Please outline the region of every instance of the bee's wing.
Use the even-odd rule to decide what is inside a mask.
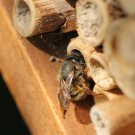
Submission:
[[[65,82],[63,78],[60,79],[60,88],[58,96],[61,106],[63,109],[63,110],[67,111],[65,110],[68,110],[70,101],[71,100],[70,91],[71,86],[73,78],[73,74],[72,71],[69,75],[67,80]]]
[[[71,98],[68,90],[63,79],[62,81],[61,79],[60,84],[60,88],[59,95],[58,93],[60,103],[63,109],[63,110],[67,110],[69,106],[70,100]]]

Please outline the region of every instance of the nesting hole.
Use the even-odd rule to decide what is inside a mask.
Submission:
[[[85,67],[86,65],[85,60],[82,54],[79,50],[75,49],[73,50],[72,50],[71,54],[78,56],[80,59],[82,64],[83,63]]]
[[[20,0],[17,5],[16,9],[15,13],[16,11],[15,15],[16,13],[16,21],[18,22],[16,22],[19,29],[21,29],[24,34],[25,34],[25,30],[28,30],[30,28],[31,22],[31,12],[30,8],[26,2],[22,0]]]
[[[78,56],[83,60],[81,61],[84,65],[82,66],[86,67],[87,66],[84,58],[83,55],[79,50],[75,49],[74,50],[73,49],[71,53],[74,54],[80,55]],[[87,78],[89,82],[91,85],[90,86],[90,90],[94,90],[93,89],[95,85],[95,83],[91,78]]]

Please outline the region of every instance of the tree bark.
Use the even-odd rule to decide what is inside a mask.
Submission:
[[[13,14],[13,21],[15,26],[18,31],[22,36],[27,37],[33,36],[35,35],[53,31],[56,30],[61,29],[62,32],[68,32],[76,29],[75,22],[75,10],[73,6],[73,2],[71,5],[69,1],[69,0],[27,0],[16,0],[14,1]]]

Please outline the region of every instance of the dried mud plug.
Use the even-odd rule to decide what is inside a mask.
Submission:
[[[103,41],[106,35],[106,32],[111,22],[120,18],[124,17],[125,15],[122,10],[118,2],[114,0],[78,0],[76,6],[76,10],[77,26],[77,30],[79,35],[83,40],[84,38],[84,42],[90,45],[95,47],[100,45]]]
[[[62,109],[63,116],[65,119],[65,114],[69,107],[69,105],[71,101],[75,101],[82,100],[86,98],[88,94],[90,95],[94,95],[94,94],[90,89],[90,81],[87,76],[87,68],[84,60],[83,57],[79,51],[72,51],[70,55],[67,58],[63,64],[61,69],[60,80],[60,88],[58,94],[58,98],[60,102],[61,109]]]

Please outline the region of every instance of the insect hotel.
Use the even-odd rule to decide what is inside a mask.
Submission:
[[[50,0],[0,0],[0,42],[0,71],[20,111],[30,130],[31,134],[36,135],[135,135],[135,0]]]

